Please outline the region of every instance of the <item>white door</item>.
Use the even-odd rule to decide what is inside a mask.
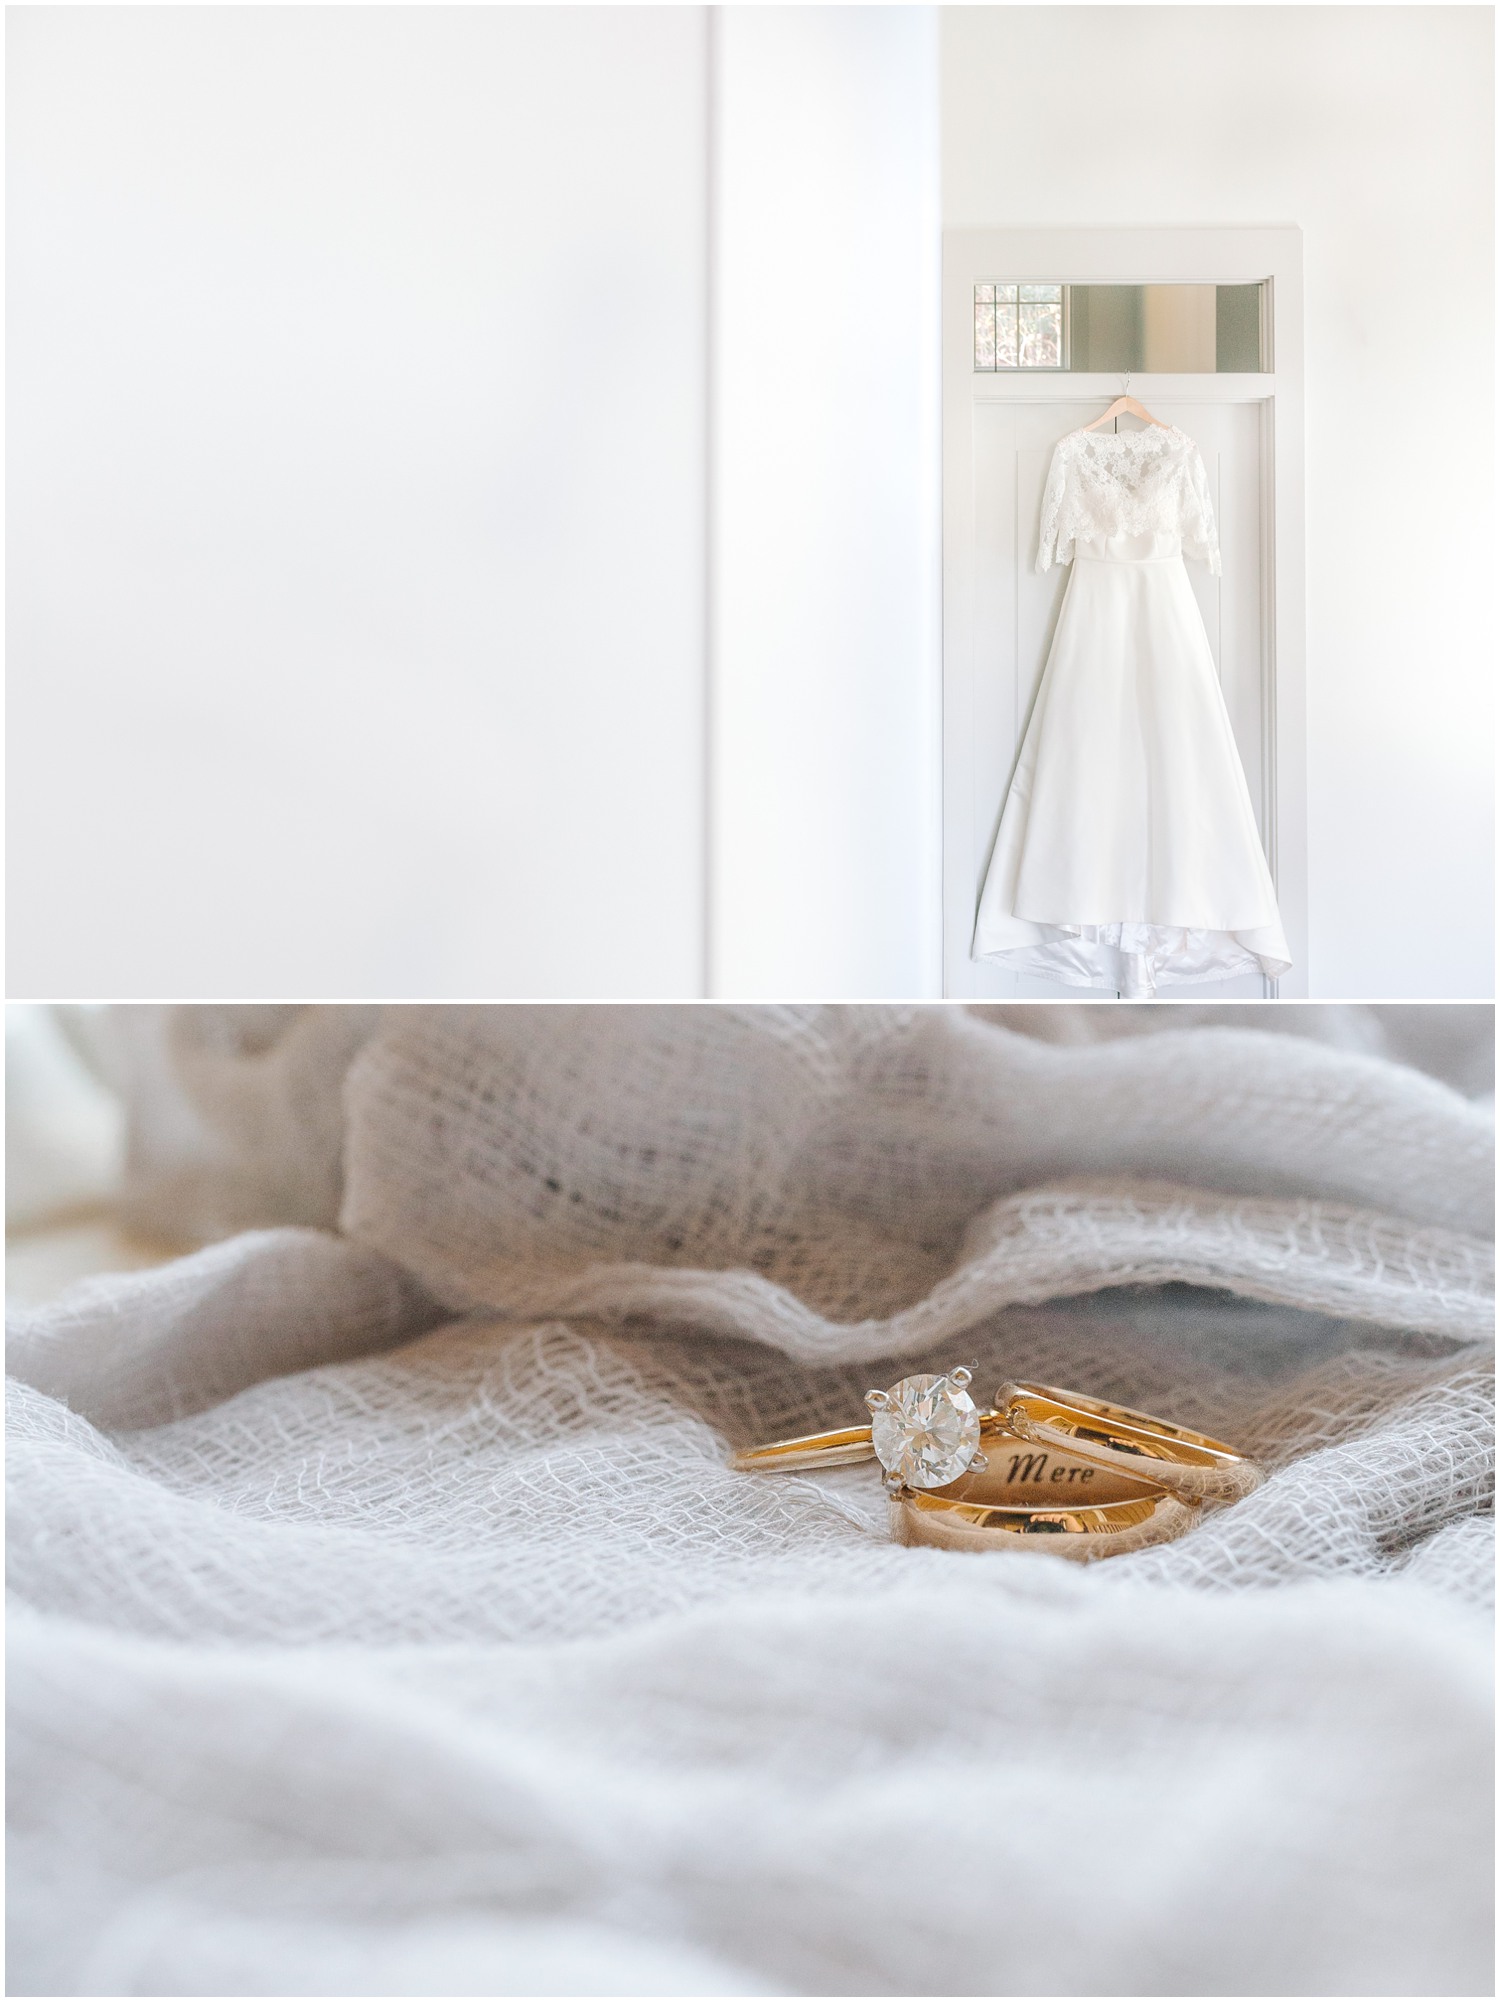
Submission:
[[[1065,566],[1037,576],[1035,568],[1042,491],[1056,441],[1099,415],[1099,401],[1018,402],[996,398],[974,404],[971,668],[967,723],[949,732],[947,785],[965,793],[967,811],[949,816],[946,990],[951,996],[1080,998],[1087,990],[970,961],[969,940],[990,851],[1071,572]],[[1191,403],[1152,396],[1149,376],[1132,381],[1132,391],[1158,416],[1194,437],[1203,455],[1219,524],[1223,575],[1215,578],[1201,561],[1186,563],[1216,663],[1262,837],[1267,824],[1262,608],[1262,422],[1259,404]],[[1259,975],[1245,975],[1180,992],[1192,999],[1263,997],[1269,988]]]

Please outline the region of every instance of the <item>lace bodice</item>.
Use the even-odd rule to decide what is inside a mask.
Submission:
[[[1194,440],[1174,427],[1152,425],[1136,432],[1071,431],[1055,448],[1043,497],[1037,570],[1072,561],[1078,540],[1123,535],[1166,535],[1180,537],[1183,554],[1206,560],[1214,574],[1221,572],[1217,531],[1204,463]]]

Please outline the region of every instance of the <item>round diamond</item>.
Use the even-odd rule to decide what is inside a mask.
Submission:
[[[979,1414],[970,1396],[945,1376],[919,1375],[902,1380],[887,1393],[887,1401],[873,1412],[872,1441],[880,1465],[906,1485],[919,1490],[947,1485],[965,1471],[977,1451],[980,1437]]]

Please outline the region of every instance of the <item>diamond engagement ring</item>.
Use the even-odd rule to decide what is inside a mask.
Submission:
[[[983,1471],[988,1461],[979,1446],[982,1434],[1007,1430],[999,1412],[978,1410],[968,1392],[973,1371],[961,1366],[941,1375],[915,1375],[903,1379],[887,1390],[870,1390],[864,1399],[871,1413],[871,1424],[776,1442],[734,1454],[731,1464],[741,1470],[773,1470],[844,1465],[876,1458],[884,1470],[888,1490],[927,1490],[946,1486],[965,1473]]]

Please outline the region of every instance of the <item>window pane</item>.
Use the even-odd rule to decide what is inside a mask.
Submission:
[[[981,299],[975,303],[975,347],[974,366],[976,370],[986,371],[993,370],[996,365],[995,342],[995,308],[992,302]]]
[[[1017,294],[1017,287],[1013,285],[995,285],[995,296],[998,301],[1015,302]]]
[[[1025,304],[1020,307],[1021,325],[1020,361],[1023,367],[1047,367],[1056,368],[1061,366],[1061,301],[1047,304]]]
[[[1032,285],[1019,287],[1020,301],[1025,302],[1061,302],[1061,285]]]
[[[1018,363],[1017,342],[1016,308],[1013,304],[996,307],[996,363],[998,367],[1014,368]]]
[[[993,302],[995,288],[991,285],[982,284],[976,287],[976,302]]]

